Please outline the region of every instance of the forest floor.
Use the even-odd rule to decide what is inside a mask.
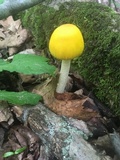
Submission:
[[[92,92],[88,90],[84,80],[80,76],[73,73],[70,73],[66,91],[63,95],[54,94],[54,89],[57,83],[55,78],[52,78],[47,75],[25,75],[17,73],[11,73],[7,71],[2,71],[0,75],[0,89],[10,91],[19,91],[24,90],[33,92],[43,96],[43,101],[33,107],[13,105],[1,100],[0,103],[0,160],[6,159],[7,160],[55,160],[59,159],[70,160],[88,160],[92,159],[95,160],[99,159],[108,160],[118,160],[120,157],[119,147],[120,149],[120,139],[119,135],[120,127],[120,119],[113,114],[111,110],[98,100]],[[1,59],[5,59],[12,58],[16,52],[23,52],[24,49],[26,53],[36,54],[32,48],[32,44],[28,43],[30,37],[26,29],[22,28],[20,20],[14,21],[11,16],[5,21],[0,21],[2,27],[0,31],[2,38],[2,43],[0,43],[0,53]],[[64,107],[61,112],[61,106],[65,106]],[[84,156],[80,151],[80,150],[84,152]],[[74,107],[79,108],[77,111]],[[65,139],[69,141],[65,143]],[[65,153],[61,152],[65,149]],[[38,116],[37,112],[40,112]],[[77,113],[77,115],[73,115]],[[69,147],[69,149],[65,148]],[[81,149],[77,148],[81,147]]]

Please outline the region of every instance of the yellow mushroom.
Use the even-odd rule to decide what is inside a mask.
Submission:
[[[70,68],[71,59],[72,59],[81,55],[84,49],[84,42],[82,34],[78,27],[73,24],[63,24],[54,30],[50,38],[49,44],[49,48],[51,55],[52,55],[56,58],[60,60],[62,60],[61,68],[60,73],[59,79],[56,90],[57,93],[63,93],[65,89],[66,84],[68,79],[68,76]]]

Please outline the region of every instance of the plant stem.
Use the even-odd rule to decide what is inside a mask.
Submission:
[[[70,68],[71,60],[62,60],[60,74],[57,86],[56,91],[58,93],[64,93],[65,88],[68,80],[68,76]]]

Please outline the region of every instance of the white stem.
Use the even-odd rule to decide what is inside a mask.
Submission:
[[[71,60],[62,60],[61,68],[60,73],[59,79],[56,90],[57,93],[64,93],[65,88],[68,80],[68,76],[70,68]]]

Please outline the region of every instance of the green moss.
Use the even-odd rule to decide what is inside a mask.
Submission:
[[[120,16],[115,13],[109,8],[96,3],[89,2],[89,3],[72,2],[70,3],[66,3],[62,4],[58,11],[52,8],[42,5],[38,5],[32,8],[21,14],[23,25],[29,29],[33,35],[34,41],[36,48],[44,50],[48,49],[48,44],[49,38],[53,30],[59,25],[65,23],[73,23],[77,25],[81,30],[83,34],[85,42],[85,47],[84,54],[80,57],[74,60],[73,61],[73,65],[75,69],[77,69],[78,73],[84,77],[88,83],[92,83],[92,88],[91,88],[98,98],[108,106],[112,108],[120,116],[120,33]]]

